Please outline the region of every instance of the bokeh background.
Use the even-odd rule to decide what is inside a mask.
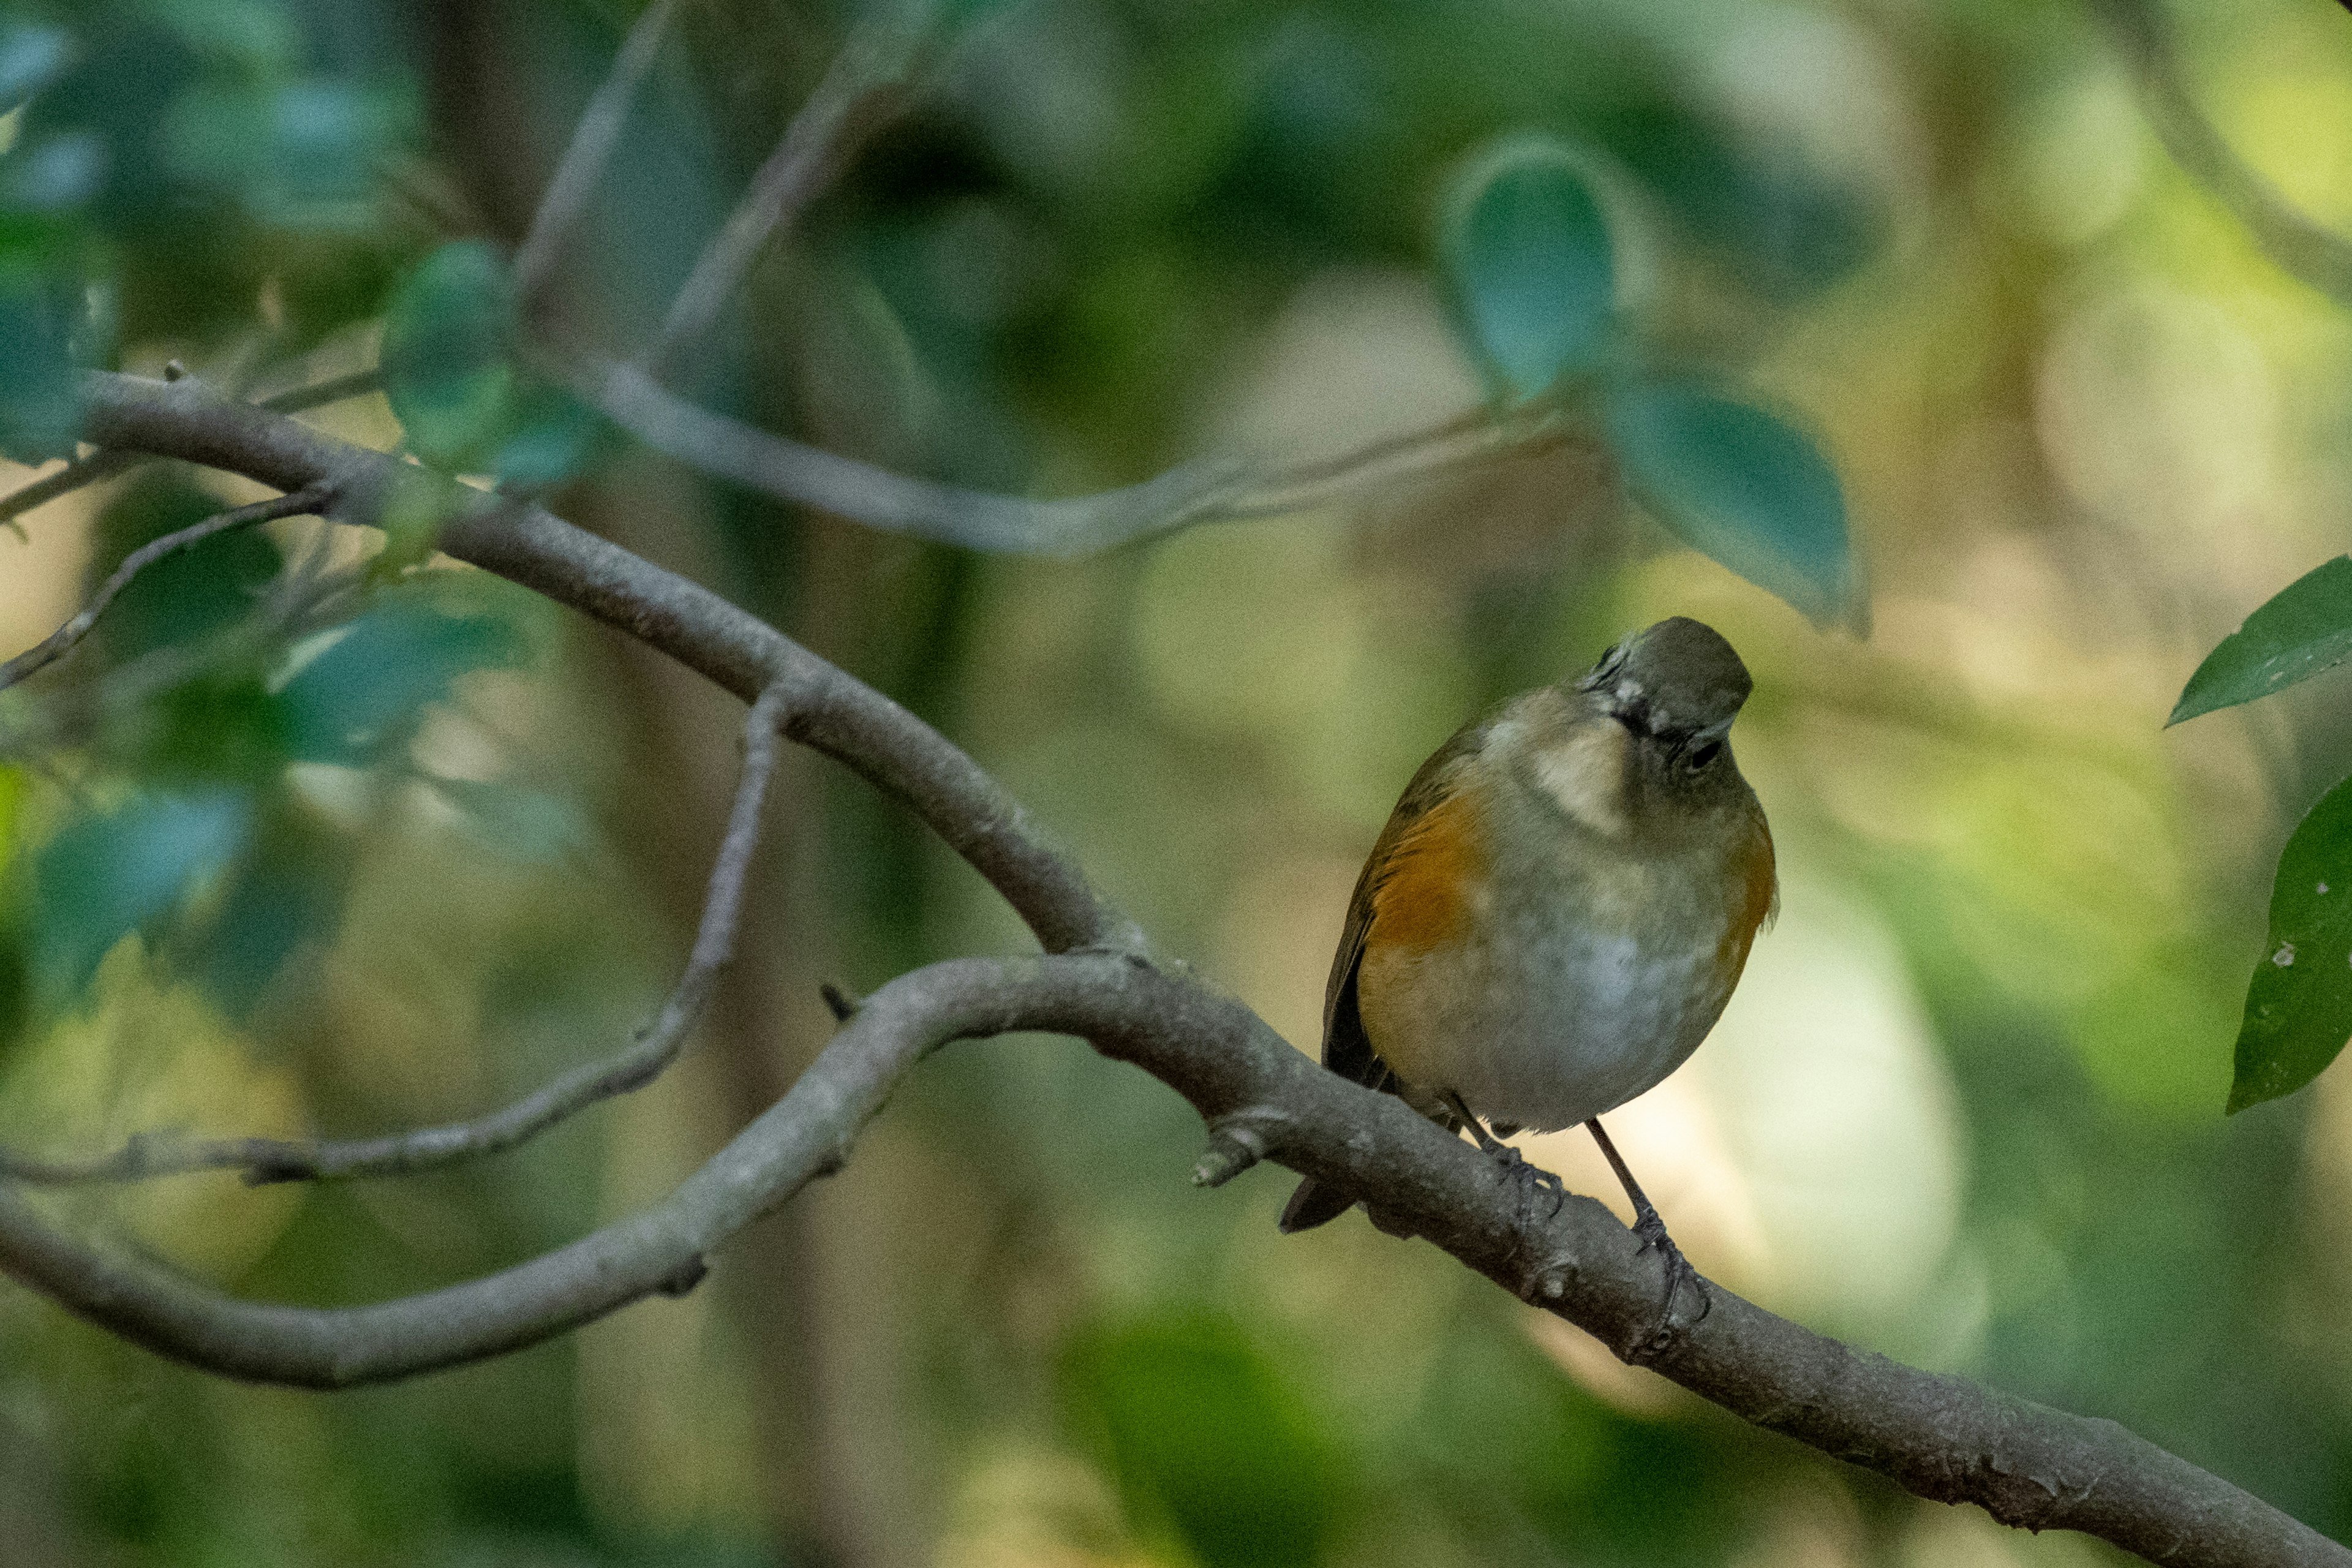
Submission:
[[[1417,761],[1483,704],[1580,668],[1625,629],[1681,612],[1725,630],[1759,683],[1734,740],[1780,840],[1785,907],[1711,1044],[1612,1127],[1698,1267],[1775,1310],[1886,1353],[2124,1423],[2341,1538],[2352,1522],[2352,1077],[2223,1121],[2231,1046],[2278,847],[2299,811],[2352,764],[2342,676],[2165,732],[2171,699],[2206,648],[2273,591],[2352,541],[2352,339],[2343,310],[2284,278],[2154,142],[2109,37],[2075,5],[1475,0],[1263,5],[1020,0],[972,8],[929,79],[762,268],[686,384],[710,405],[898,468],[1019,494],[1079,494],[1219,449],[1304,460],[1454,416],[1482,395],[1433,269],[1446,174],[1497,133],[1540,127],[1587,145],[1617,175],[1630,310],[1660,357],[1707,369],[1811,428],[1843,479],[1874,619],[1867,638],[1821,633],[1618,500],[1603,454],[1559,450],[1071,563],[977,556],[782,508],[613,443],[556,509],[732,596],[912,707],[994,769],[1159,939],[1312,1050],[1325,969],[1360,859]],[[334,1397],[239,1387],[164,1364],[0,1286],[0,1562],[28,1564],[1252,1565],[1591,1563],[1952,1568],[2113,1560],[2081,1539],[2015,1534],[1756,1433],[1361,1217],[1280,1238],[1281,1172],[1194,1190],[1199,1125],[1172,1093],[1064,1039],[958,1045],[917,1072],[838,1175],[734,1243],[703,1288],[487,1366]],[[136,1130],[367,1132],[467,1113],[624,1042],[682,961],[734,770],[735,705],[614,637],[481,582],[443,584],[496,638],[394,645],[409,703],[385,745],[342,766],[242,750],[237,703],[107,684],[162,645],[215,647],[318,542],[299,521],[192,554],[61,671],[0,707],[19,989],[0,1067],[0,1134],[26,1149],[93,1150]],[[388,291],[436,243],[515,238],[632,8],[586,0],[112,0],[8,11],[71,36],[73,64],[0,128],[7,252],[82,267],[117,363],[265,390],[369,364]],[[519,1260],[659,1195],[779,1092],[828,1034],[820,981],[865,988],[929,958],[1027,945],[985,888],[902,812],[813,758],[783,769],[742,956],[693,1053],[657,1085],[478,1168],[413,1180],[254,1192],[215,1176],[58,1201],[58,1212],[245,1296],[342,1303],[426,1288]],[[815,5],[688,3],[556,290],[572,331],[634,347],[854,20]],[[227,953],[204,910],[111,946],[79,994],[43,997],[78,896],[57,836],[144,777],[270,769],[275,936]],[[2315,219],[2352,226],[2352,17],[2322,0],[2231,0],[2179,16],[2193,90],[2231,142]],[[251,487],[159,469],[37,511],[0,549],[0,647],[31,645],[132,544]],[[1612,1202],[1614,1184],[1575,1136],[1528,1152]],[[310,416],[379,447],[402,432],[374,398]]]

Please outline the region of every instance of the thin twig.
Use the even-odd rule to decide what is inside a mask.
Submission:
[[[2197,104],[2189,89],[2169,20],[2154,0],[2094,0],[2095,8],[2106,19],[2139,83],[2147,110],[2160,141],[2173,159],[2242,224],[2264,253],[2282,269],[2339,303],[2352,307],[2352,240],[2318,224],[2295,207],[2272,183],[2242,158]]]
[[[294,413],[380,391],[383,382],[381,368],[372,367],[317,383],[295,387],[258,401],[260,406],[278,412]]]
[[[921,51],[923,29],[912,21],[889,19],[861,27],[846,41],[720,229],[702,252],[640,362],[657,378],[675,369],[677,356],[702,339],[744,279],[761,251],[835,176],[861,142],[897,113]]]
[[[542,196],[513,263],[517,296],[526,308],[552,270],[564,241],[589,203],[621,135],[636,89],[650,70],[677,8],[677,0],[654,0],[635,22],[617,52],[611,69],[590,98]]]
[[[173,1142],[151,1133],[134,1137],[112,1153],[84,1158],[43,1159],[0,1151],[0,1175],[32,1184],[56,1185],[123,1182],[216,1170],[240,1170],[249,1184],[403,1174],[510,1150],[596,1103],[643,1088],[675,1061],[733,952],[746,879],[760,839],[765,798],[776,764],[788,696],[779,685],[759,695],[745,721],[743,767],[687,966],[656,1014],[628,1047],[607,1061],[583,1067],[481,1118],[379,1138],[324,1142],[301,1142],[255,1138]]]
[[[1040,500],[971,490],[898,473],[747,426],[680,397],[636,366],[600,362],[565,377],[577,395],[651,447],[707,474],[880,529],[992,552],[1069,557],[1095,552],[1187,526],[1294,512],[1340,500],[1380,483],[1421,477],[1511,453],[1543,450],[1579,439],[1581,427],[1571,412],[1546,404],[1499,416],[1479,409],[1422,431],[1375,442],[1339,458],[1287,469],[1259,470],[1238,459],[1205,459],[1180,466],[1131,487],[1079,497]]]
[[[131,552],[104,582],[87,605],[46,638],[0,666],[0,690],[5,690],[66,655],[87,636],[109,606],[140,574],[157,562],[222,533],[281,518],[314,511],[325,502],[328,492],[323,487],[312,487],[221,513],[156,539]]]

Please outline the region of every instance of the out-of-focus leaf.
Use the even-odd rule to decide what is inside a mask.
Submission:
[[[520,394],[514,406],[514,428],[499,448],[491,468],[501,485],[530,492],[546,489],[573,478],[591,465],[608,429],[599,416],[563,389],[534,384]]]
[[[397,140],[401,123],[395,99],[356,84],[328,78],[312,78],[273,86],[203,85],[182,95],[164,123],[164,142],[175,174],[235,195],[257,219],[291,227],[348,227],[367,222],[373,215],[367,205],[378,162]]]
[[[11,214],[54,215],[78,208],[93,197],[104,184],[107,152],[102,138],[87,132],[56,134],[30,146],[17,149],[0,162],[0,208]]]
[[[552,863],[575,856],[593,843],[594,832],[583,813],[573,803],[546,792],[509,784],[435,776],[429,782],[461,815],[470,836],[486,847],[526,863]]]
[[[37,906],[32,924],[35,973],[46,1003],[54,1008],[79,991],[117,941],[132,931],[149,929],[176,908],[200,879],[233,860],[250,835],[252,798],[241,789],[217,789],[144,795],[107,815],[81,817],[61,829],[42,849],[35,860]]]
[[[1633,492],[1687,542],[1797,608],[1817,624],[1867,628],[1867,604],[1851,552],[1845,506],[1836,474],[1811,440],[1772,415],[1696,386],[1650,382],[1616,389],[1607,402],[1607,426],[1613,450]]]
[[[349,848],[341,837],[324,829],[282,793],[257,826],[252,849],[241,861],[220,904],[186,960],[227,1016],[235,1020],[247,1015],[297,950],[331,941],[350,868]]]
[[[75,377],[73,346],[79,310],[79,289],[69,277],[29,257],[0,249],[0,455],[25,463],[73,455],[83,413]]]
[[[1614,270],[1609,227],[1582,163],[1573,150],[1549,137],[1514,136],[1478,158],[1455,177],[1445,206],[1441,241],[1449,279],[1471,340],[1502,392],[1513,398],[1530,398],[1567,375],[1595,368],[1607,337],[1614,306]]]
[[[372,760],[405,735],[410,723],[425,706],[444,697],[454,679],[470,669],[511,664],[523,650],[514,628],[495,617],[449,614],[434,605],[397,601],[362,616],[291,679],[278,694],[286,718],[289,754],[299,760],[353,764]]]
[[[2221,709],[2264,697],[2352,658],[2352,557],[2338,556],[2320,564],[2259,606],[2236,631],[2215,647],[2189,679],[2167,722],[2168,726]]]
[[[388,310],[380,356],[387,397],[417,456],[440,468],[470,470],[483,467],[509,429],[516,379],[509,355],[515,310],[511,279],[505,263],[488,245],[462,240],[436,250],[395,292]]]
[[[24,784],[23,768],[13,764],[0,763],[0,873],[5,873],[14,856],[19,812]]]
[[[229,531],[165,557],[140,574],[117,599],[98,629],[109,655],[119,660],[163,647],[187,647],[236,623],[250,613],[255,594],[278,573],[283,560],[267,531],[252,528]],[[91,587],[139,547],[226,510],[224,500],[167,470],[135,478],[108,506],[100,521],[98,546],[89,568]]]
[[[1189,1315],[1081,1335],[1065,1358],[1065,1382],[1073,1414],[1103,1450],[1136,1519],[1173,1534],[1205,1568],[1305,1568],[1319,1559],[1345,1501],[1343,1479],[1335,1451],[1297,1396],[1237,1329],[1223,1319]]]
[[[232,663],[226,668],[209,668],[173,686],[141,706],[130,721],[137,728],[136,761],[142,773],[149,777],[232,782],[259,781],[274,773],[288,761],[287,723],[280,700],[268,689],[259,670]]]
[[[2309,1082],[2336,1058],[2352,1034],[2352,778],[2332,787],[2300,822],[2281,856],[2271,902],[2268,940],[2249,987],[2235,1053],[2234,1077],[2227,1106],[2230,1113],[2287,1094]]]
[[[61,28],[16,20],[0,28],[0,113],[9,112],[65,72],[73,59],[74,47],[71,37]]]

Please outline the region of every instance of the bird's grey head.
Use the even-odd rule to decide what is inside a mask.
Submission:
[[[1637,734],[1681,743],[1693,740],[1719,741],[1751,692],[1753,679],[1727,640],[1701,622],[1679,616],[1664,620],[1619,642],[1576,685],[1596,698],[1603,710]]]

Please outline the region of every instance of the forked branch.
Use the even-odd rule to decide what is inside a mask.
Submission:
[[[45,1158],[0,1150],[0,1175],[30,1184],[58,1185],[126,1182],[210,1171],[241,1171],[249,1184],[404,1174],[507,1152],[594,1105],[648,1085],[676,1060],[733,953],[745,882],[761,837],[762,812],[776,764],[786,693],[772,687],[753,702],[744,726],[744,763],[723,840],[714,863],[688,963],[658,1010],[626,1048],[604,1062],[587,1064],[480,1118],[375,1138],[326,1142],[296,1142],[260,1138],[174,1141],[143,1133],[104,1156]]]
[[[1149,960],[1132,926],[1035,834],[1003,790],[936,731],[730,605],[535,508],[451,489],[445,549],[625,631],[748,698],[776,687],[789,691],[786,735],[835,755],[937,827],[1020,911],[1055,957],[945,963],[898,978],[864,1001],[794,1089],[659,1205],[518,1268],[446,1289],[369,1307],[311,1310],[234,1301],[158,1267],[115,1258],[66,1235],[15,1186],[0,1183],[0,1269],[150,1348],[234,1376],[326,1387],[397,1377],[526,1345],[654,1292],[690,1288],[712,1247],[835,1163],[899,1078],[937,1044],[1019,1027],[1073,1033],[1171,1085],[1215,1129],[1248,1128],[1247,1150],[1365,1199],[1389,1230],[1414,1235],[1736,1414],[1943,1500],[1976,1502],[2005,1523],[2091,1532],[2157,1563],[2192,1568],[2352,1564],[2352,1553],[2238,1489],[2106,1421],[2086,1419],[1853,1350],[1709,1286],[1714,1310],[1657,1346],[1653,1340],[1661,1265],[1597,1202],[1578,1196],[1539,1221],[1496,1165],[1399,1103],[1324,1071],[1239,1004]],[[94,440],[226,468],[281,488],[332,483],[349,518],[396,480],[393,461],[196,386],[89,377]]]
[[[312,512],[325,504],[329,493],[323,486],[314,486],[223,512],[160,537],[131,552],[100,585],[87,605],[40,642],[0,665],[0,690],[5,690],[68,654],[92,630],[104,613],[141,574],[158,562],[222,534],[278,519]]]

